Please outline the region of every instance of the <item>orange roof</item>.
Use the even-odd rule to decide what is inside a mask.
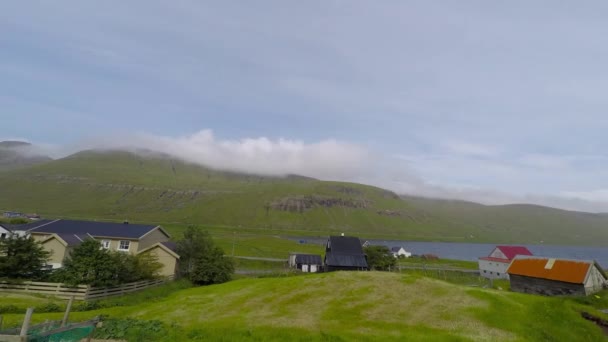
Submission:
[[[579,261],[558,259],[538,258],[515,258],[506,273],[510,274],[533,277],[553,280],[571,283],[583,284],[590,268],[595,262],[585,261]],[[553,264],[549,269],[545,266],[552,260],[554,260]]]

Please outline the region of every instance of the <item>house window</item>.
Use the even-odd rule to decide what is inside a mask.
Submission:
[[[119,243],[119,245],[118,250],[123,251],[128,251],[130,246],[130,241],[126,240],[121,240]]]
[[[0,239],[5,239],[6,237],[6,233],[2,233],[1,235],[0,233]]]
[[[109,249],[110,247],[110,240],[102,240],[101,243],[103,249]],[[128,245],[127,248],[128,250]]]

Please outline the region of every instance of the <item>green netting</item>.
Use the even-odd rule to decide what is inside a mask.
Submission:
[[[60,327],[60,321],[55,321],[51,322],[48,322],[30,327],[28,331],[28,342],[77,342],[89,336],[93,332],[95,322],[90,322],[69,324],[63,328]],[[17,335],[21,332],[19,328],[13,328],[0,331],[0,335]],[[54,330],[59,330],[58,332],[54,332]]]
[[[92,326],[78,327],[74,328],[64,331],[56,333],[52,333],[46,336],[32,335],[28,336],[28,342],[75,342],[79,341],[88,336],[93,332],[94,326],[90,325]]]

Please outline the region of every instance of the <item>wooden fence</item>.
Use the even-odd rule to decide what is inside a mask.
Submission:
[[[166,278],[128,283],[112,287],[93,287],[86,285],[79,285],[75,287],[70,287],[60,283],[34,282],[11,283],[7,282],[0,282],[0,292],[29,293],[43,294],[53,296],[64,299],[68,299],[73,296],[77,300],[85,300],[98,299],[121,295],[160,285],[173,280],[173,277],[166,277]]]

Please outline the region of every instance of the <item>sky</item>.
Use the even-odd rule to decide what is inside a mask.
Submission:
[[[294,173],[324,179],[362,182],[388,188],[399,193],[476,201],[487,204],[532,203],[585,211],[608,211],[608,118],[605,113],[608,106],[608,3],[604,1],[506,1],[237,1],[0,1],[0,139],[22,139],[43,147],[56,158],[86,148],[150,148],[173,154],[186,160],[218,168],[266,174]]]

